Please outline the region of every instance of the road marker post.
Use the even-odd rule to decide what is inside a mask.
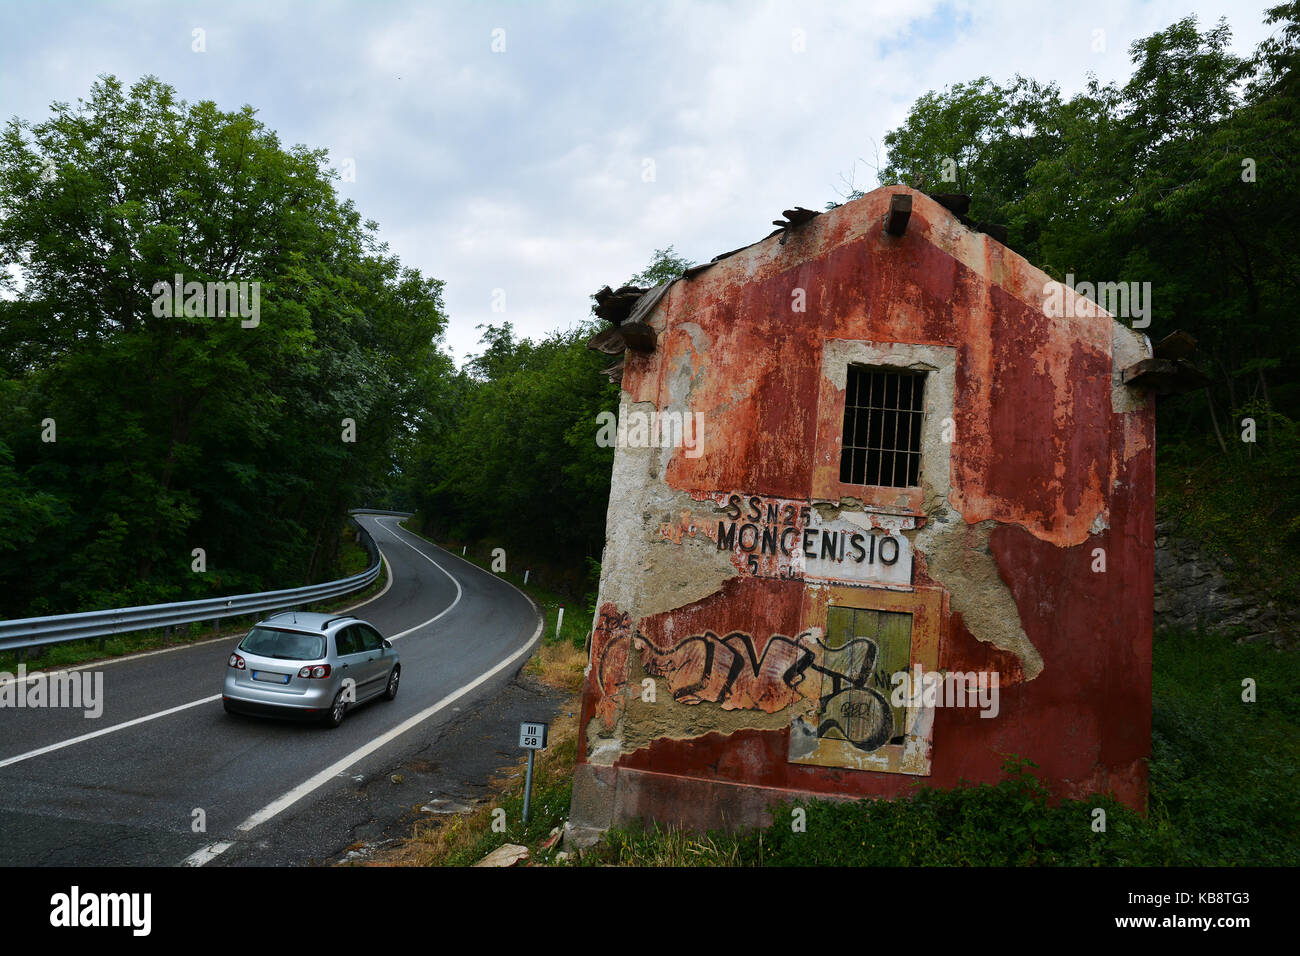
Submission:
[[[529,818],[531,790],[534,767],[534,759],[536,751],[546,747],[548,726],[545,722],[524,722],[520,726],[519,746],[528,750],[528,761],[526,775],[526,782],[523,811],[523,820],[526,825]]]
[[[564,611],[564,605],[560,604],[558,609],[556,631],[556,638],[558,639],[560,635]]]

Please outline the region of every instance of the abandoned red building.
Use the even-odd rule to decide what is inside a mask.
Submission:
[[[767,823],[770,805],[793,797],[897,797],[920,783],[939,787],[998,780],[1007,755],[1031,758],[1059,797],[1110,791],[1133,808],[1145,806],[1150,729],[1155,403],[1133,374],[1153,359],[1146,338],[1068,289],[1068,310],[1047,308],[1052,278],[936,200],[906,187],[886,187],[820,215],[796,208],[776,233],[652,290],[601,290],[596,311],[614,321],[591,345],[625,358],[610,373],[621,378],[622,402],[597,613],[590,642],[570,831],[578,841],[637,817],[703,828]]]

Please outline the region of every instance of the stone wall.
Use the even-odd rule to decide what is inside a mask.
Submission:
[[[1265,642],[1280,646],[1294,643],[1300,630],[1300,612],[1281,610],[1265,596],[1229,579],[1237,564],[1226,554],[1213,554],[1194,536],[1186,532],[1174,518],[1158,517],[1156,524],[1154,591],[1155,627],[1204,628],[1210,630],[1242,629],[1242,641]]]

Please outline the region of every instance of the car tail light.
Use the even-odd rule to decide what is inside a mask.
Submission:
[[[228,661],[228,666],[238,669],[246,669],[246,664],[243,658],[239,655],[235,653],[232,653]]]
[[[307,665],[302,667],[298,673],[298,677],[312,679],[324,679],[329,677],[331,673],[331,667],[327,664],[319,664],[317,665]]]

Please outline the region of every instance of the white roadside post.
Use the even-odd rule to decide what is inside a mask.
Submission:
[[[560,635],[564,611],[564,605],[560,604],[558,609],[556,631],[556,638],[558,639]]]
[[[546,748],[548,725],[542,722],[524,722],[520,726],[519,746],[528,750],[528,760],[526,776],[526,785],[523,810],[523,820],[526,824],[529,818],[531,789],[533,775],[535,751]]]

